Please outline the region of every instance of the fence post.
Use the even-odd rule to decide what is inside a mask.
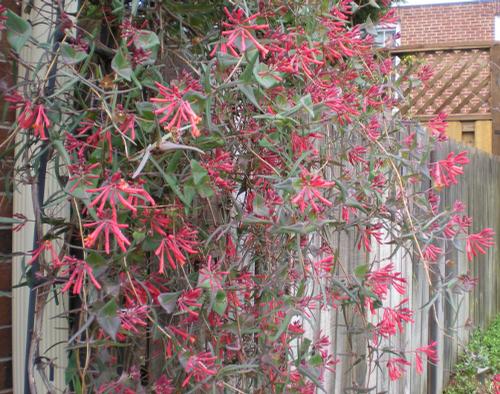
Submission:
[[[493,132],[492,153],[500,156],[500,44],[493,44],[490,49],[491,87],[491,106],[492,124]]]

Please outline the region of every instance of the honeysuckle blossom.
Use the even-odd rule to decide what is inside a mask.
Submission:
[[[333,205],[332,201],[327,200],[318,189],[329,188],[335,185],[335,182],[329,182],[325,180],[319,175],[310,174],[306,169],[303,169],[300,175],[301,183],[301,190],[291,200],[292,203],[298,205],[300,212],[304,213],[308,202],[315,213],[320,213],[322,209],[316,204],[315,200],[319,200],[324,205],[329,207]]]
[[[117,223],[115,215],[111,216],[105,213],[98,216],[98,220],[92,223],[87,223],[83,225],[86,228],[96,227],[85,239],[85,247],[90,248],[94,246],[102,235],[104,235],[104,249],[107,254],[109,254],[111,249],[110,243],[111,239],[110,236],[112,235],[120,248],[123,252],[127,252],[127,246],[130,246],[130,242],[121,231],[129,227],[129,225],[124,223]]]
[[[431,164],[430,169],[430,173],[435,185],[438,189],[444,187],[448,187],[453,184],[458,184],[457,176],[463,174],[463,165],[469,163],[469,159],[467,157],[467,150],[455,155],[453,151],[447,157],[447,158]]]
[[[57,251],[51,240],[45,240],[40,242],[37,248],[31,252],[31,258],[28,262],[28,265],[31,265],[38,260],[41,255],[44,256],[47,251],[50,257],[50,262],[52,266],[56,267],[60,267],[62,263],[60,259]]]
[[[195,381],[198,382],[206,380],[207,378],[216,374],[217,369],[214,362],[218,359],[209,352],[203,352],[190,356],[184,366],[185,372],[188,374],[182,385],[184,387],[188,384],[191,378],[194,377]]]
[[[133,212],[137,212],[137,208],[131,204],[131,197],[136,196],[142,198],[145,202],[149,202],[151,205],[155,205],[155,202],[148,192],[142,188],[131,186],[127,181],[123,179],[121,174],[117,172],[106,182],[101,187],[97,188],[87,189],[86,191],[91,194],[98,193],[98,196],[94,197],[89,205],[89,207],[97,206],[97,211],[100,215],[103,213],[106,205],[110,206],[114,217],[117,217],[117,212],[116,203],[120,202],[123,207],[128,209]],[[128,194],[127,198],[123,197]]]
[[[196,319],[199,316],[198,312],[191,308],[200,308],[202,305],[202,303],[198,301],[202,295],[203,289],[200,288],[196,288],[192,290],[187,290],[182,293],[177,300],[177,304],[180,311],[186,312]]]
[[[422,374],[423,372],[423,365],[421,353],[425,354],[426,355],[428,360],[434,363],[438,361],[436,346],[437,346],[437,342],[435,341],[431,343],[431,344],[417,348],[415,353],[416,361],[416,370],[418,374]]]
[[[408,361],[404,359],[399,357],[400,358],[390,358],[387,363],[387,366],[390,380],[394,381],[399,379],[403,374],[405,370],[405,366],[407,366],[412,365]]]
[[[65,256],[61,262],[62,268],[60,272],[60,276],[69,276],[61,290],[63,292],[67,292],[72,286],[72,293],[76,295],[81,293],[82,287],[87,276],[89,280],[97,290],[101,290],[101,286],[94,276],[92,267],[85,261],[69,256]]]
[[[159,90],[160,97],[151,99],[151,102],[156,103],[159,107],[153,111],[154,113],[159,116],[159,123],[164,125],[165,130],[173,132],[176,135],[182,127],[188,124],[191,126],[191,135],[195,138],[200,136],[200,131],[197,126],[201,122],[202,118],[195,113],[191,106],[190,102],[182,97],[192,88],[189,85],[186,89],[181,89],[177,86],[173,84],[169,87],[156,83],[156,85]]]
[[[472,261],[474,257],[478,256],[478,253],[486,254],[486,250],[495,244],[493,237],[495,236],[495,232],[490,228],[486,228],[478,233],[474,233],[469,235],[466,240],[466,252],[468,260]]]
[[[432,118],[427,124],[427,126],[431,133],[434,138],[439,142],[443,142],[448,140],[448,137],[446,135],[446,129],[448,124],[446,121],[447,115],[444,113],[439,113],[436,117]]]
[[[165,259],[165,255],[172,269],[176,269],[178,266],[182,266],[186,263],[187,259],[184,253],[191,254],[197,254],[198,252],[197,248],[198,244],[196,240],[197,232],[186,227],[185,227],[177,232],[165,235],[162,239],[159,245],[155,251],[155,255],[159,258],[159,273],[164,273]]]
[[[266,24],[254,24],[254,20],[259,17],[259,13],[247,17],[243,9],[239,8],[235,9],[232,13],[224,6],[224,13],[226,14],[227,20],[222,23],[224,29],[221,34],[225,39],[214,47],[210,55],[214,56],[218,50],[223,53],[227,53],[228,49],[233,56],[238,57],[240,52],[242,55],[247,49],[253,46],[264,56],[268,53],[268,49],[257,40],[252,33],[258,31],[265,31],[270,27]]]

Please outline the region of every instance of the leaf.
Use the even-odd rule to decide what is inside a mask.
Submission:
[[[254,75],[256,80],[260,85],[266,89],[272,88],[273,86],[277,85],[279,81],[279,77],[278,73],[270,71],[268,66],[263,63],[259,63],[253,70]]]
[[[22,220],[10,217],[0,217],[0,224],[17,224],[24,223],[24,220]]]
[[[139,5],[139,0],[132,0],[131,3],[131,14],[136,17],[138,9]]]
[[[76,64],[86,59],[88,55],[86,51],[80,50],[75,49],[72,45],[69,44],[64,42],[65,43],[61,43],[61,55],[62,59],[65,64]]]
[[[223,316],[226,310],[228,303],[228,302],[225,291],[219,290],[217,293],[214,304],[212,309],[214,311],[221,316]]]
[[[368,264],[364,264],[356,267],[355,266],[354,272],[355,276],[360,279],[364,279],[369,270],[369,266]]]
[[[7,19],[5,24],[7,32],[7,39],[9,43],[18,54],[22,48],[26,43],[31,36],[32,30],[31,24],[27,21],[22,18],[8,8],[7,13]]]
[[[120,49],[115,55],[112,61],[111,66],[114,71],[120,76],[126,80],[131,81],[133,69],[127,57],[126,53]]]
[[[139,30],[134,40],[134,44],[136,47],[150,52],[150,54],[144,64],[153,64],[157,57],[158,50],[160,43],[158,36],[154,32],[147,30]]]
[[[199,162],[194,159],[190,161],[193,179],[194,184],[197,186],[208,181],[209,179],[207,170],[200,165]]]
[[[114,298],[112,299],[104,305],[98,312],[96,317],[99,324],[104,331],[114,340],[116,340],[116,334],[117,334],[121,324],[121,320],[117,313],[117,305]]]
[[[172,292],[168,293],[162,293],[158,295],[158,301],[162,307],[167,313],[171,314],[175,311],[177,303],[178,296],[182,293],[178,292]]]
[[[258,102],[255,96],[254,90],[250,85],[242,84],[237,84],[238,88],[247,98],[254,106],[263,112],[265,112],[263,110],[258,103]]]

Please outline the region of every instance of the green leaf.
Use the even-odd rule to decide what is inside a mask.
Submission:
[[[115,299],[112,299],[104,305],[98,312],[96,317],[99,324],[104,331],[114,340],[116,340],[116,334],[117,334],[121,324],[121,320],[116,312],[118,308]]]
[[[256,80],[260,85],[266,89],[271,88],[279,83],[279,73],[270,71],[268,66],[263,63],[259,63],[253,70],[254,75]]]
[[[139,4],[139,0],[132,0],[131,3],[131,14],[134,16],[138,15],[137,14]]]
[[[65,42],[61,44],[61,55],[62,59],[65,64],[76,64],[86,59],[88,55],[86,51],[80,50],[75,49],[72,45],[69,44]]]
[[[158,36],[154,32],[147,30],[139,30],[134,40],[134,44],[137,48],[141,48],[145,51],[150,51],[150,55],[144,64],[153,64],[157,57],[158,50],[160,43]]]
[[[355,276],[360,279],[364,279],[369,270],[369,265],[367,264],[363,264],[365,265],[360,265],[356,267],[355,266],[354,272]]]
[[[239,78],[240,80],[246,82],[244,83],[249,83],[253,82],[254,70],[255,65],[257,61],[259,55],[258,51],[254,50],[256,51],[249,52],[247,57],[249,61],[245,69],[241,74]]]
[[[18,54],[22,48],[26,43],[31,36],[32,28],[29,22],[19,16],[15,13],[8,9],[7,12],[7,20],[5,25],[7,32],[7,39],[9,43]]]
[[[0,217],[0,224],[17,224],[24,223],[24,220],[22,220],[10,217]]]
[[[90,251],[87,255],[86,262],[92,266],[92,267],[96,267],[103,266],[107,264],[107,260],[101,255],[93,251]]]
[[[223,316],[227,307],[228,303],[228,302],[225,291],[219,290],[217,293],[214,304],[212,309],[218,314],[221,316]]]
[[[207,170],[200,165],[199,162],[194,159],[190,161],[193,179],[194,184],[197,186],[208,181],[209,179]]]
[[[171,314],[175,311],[176,307],[177,300],[181,292],[171,292],[169,293],[161,293],[158,297],[158,301],[162,307],[167,313]]]
[[[254,106],[263,112],[265,112],[263,110],[258,103],[257,99],[256,99],[254,90],[250,85],[242,84],[237,84],[238,88],[247,98]]]
[[[111,66],[114,71],[120,76],[126,80],[131,81],[133,69],[127,57],[127,55],[121,48],[115,55],[112,61]]]

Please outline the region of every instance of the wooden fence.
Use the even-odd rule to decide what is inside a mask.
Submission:
[[[402,334],[391,339],[388,344],[402,351],[408,352],[437,339],[439,359],[437,365],[429,365],[422,375],[417,374],[413,362],[402,379],[393,382],[389,381],[384,359],[380,360],[381,369],[369,370],[369,366],[362,360],[367,353],[365,333],[355,330],[357,316],[338,309],[328,313],[318,310],[315,317],[317,323],[310,335],[326,334],[330,337],[334,353],[340,361],[335,372],[326,377],[326,393],[370,392],[375,393],[430,393],[434,394],[441,393],[449,378],[458,355],[474,327],[485,327],[500,309],[500,255],[498,247],[491,248],[485,256],[481,255],[471,263],[466,260],[464,244],[459,245],[463,252],[458,252],[450,245],[444,242],[440,245],[445,251],[444,257],[433,267],[435,272],[433,280],[438,284],[446,280],[451,274],[468,275],[479,280],[473,291],[460,295],[451,290],[439,292],[435,300],[434,307],[424,307],[430,297],[428,284],[422,265],[402,250],[397,250],[391,260],[409,281],[408,294],[416,323],[408,325]],[[497,232],[496,245],[500,245],[500,198],[500,159],[473,148],[467,148],[453,140],[442,145],[432,156],[433,161],[443,158],[451,151],[458,152],[464,149],[469,150],[470,164],[466,167],[458,185],[445,190],[441,194],[441,206],[450,208],[457,199],[466,203],[467,214],[474,218],[472,231],[476,232],[485,227],[494,228]],[[357,252],[355,234],[341,234],[336,241],[350,274],[359,264],[390,257],[394,250],[391,245],[385,244],[374,248],[370,256]],[[387,305],[396,305],[404,298],[396,293],[386,300]],[[462,275],[462,286],[467,287],[467,277]]]
[[[451,43],[439,45],[426,45],[399,47],[390,49],[391,54],[399,59],[398,67],[401,71],[401,76],[406,80],[401,87],[401,92],[407,101],[400,109],[402,113],[414,119],[424,122],[443,112],[448,115],[449,126],[447,132],[451,138],[490,153],[500,155],[500,91],[500,44],[492,42],[475,42],[473,43]],[[425,64],[434,72],[429,80],[421,85],[412,84],[407,78],[409,74]]]

